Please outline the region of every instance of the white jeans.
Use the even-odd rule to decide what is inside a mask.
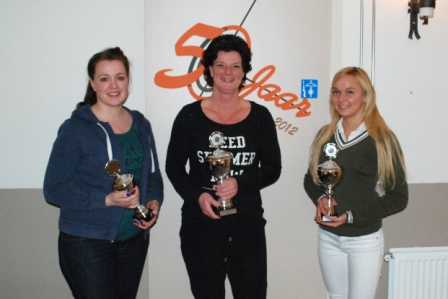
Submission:
[[[379,279],[381,275],[381,271],[384,248],[384,238],[382,228],[377,232],[371,234],[358,237],[341,237],[323,230],[319,228],[318,254],[322,276],[328,292],[331,299],[374,299]]]

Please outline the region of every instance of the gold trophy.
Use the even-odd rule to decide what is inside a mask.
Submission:
[[[209,137],[209,141],[211,146],[217,149],[210,155],[207,158],[210,164],[210,169],[218,184],[222,184],[228,179],[230,170],[233,164],[233,159],[232,155],[225,151],[219,148],[224,144],[224,134],[218,131],[214,131]],[[223,216],[235,214],[237,211],[230,199],[226,200],[222,198],[218,198],[220,205],[215,213],[219,216]]]
[[[336,158],[339,152],[339,150],[334,143],[327,143],[323,148],[323,152],[330,159],[317,166],[317,172],[319,179],[320,184],[325,188],[325,193],[328,199],[328,204],[329,210],[328,215],[323,215],[322,218],[323,221],[332,221],[331,218],[335,218],[339,216],[332,201],[333,190],[339,181],[342,175],[342,170],[332,159]]]
[[[107,162],[105,166],[106,173],[110,176],[114,176],[115,178],[113,189],[115,191],[131,191],[134,186],[133,181],[133,175],[129,174],[120,174],[121,170],[121,165],[119,161],[114,159]],[[151,215],[151,211],[143,205],[138,205],[134,210],[135,214],[132,218],[139,220],[149,221],[152,219]]]

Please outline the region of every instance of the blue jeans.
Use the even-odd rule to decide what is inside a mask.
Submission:
[[[79,237],[60,232],[58,243],[59,247],[59,261],[62,272],[72,292],[74,298],[87,299],[91,299],[136,298],[137,293],[149,245],[149,239],[144,239],[144,233],[143,231],[136,236],[127,240],[116,242]]]
[[[262,218],[257,218],[241,214],[223,217],[218,220],[203,219],[197,220],[184,220],[180,232],[182,253],[189,277],[192,292],[195,299],[225,299],[225,280],[227,275],[235,299],[265,299],[267,291],[267,259],[265,229],[266,221]]]

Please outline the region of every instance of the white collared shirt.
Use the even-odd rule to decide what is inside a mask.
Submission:
[[[343,118],[341,117],[338,122],[337,124],[337,128],[342,137],[344,142],[348,142],[352,140],[362,134],[366,129],[364,122],[361,123],[359,127],[351,132],[347,141],[346,139],[343,126],[342,124]]]

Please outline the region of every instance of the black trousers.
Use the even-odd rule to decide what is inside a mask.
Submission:
[[[197,219],[183,219],[180,233],[182,253],[190,280],[191,289],[195,299],[225,299],[225,280],[227,275],[232,289],[233,297],[237,299],[265,299],[267,288],[267,262],[265,228],[266,221],[262,218],[241,214],[225,216],[218,220],[212,220],[207,218]]]

